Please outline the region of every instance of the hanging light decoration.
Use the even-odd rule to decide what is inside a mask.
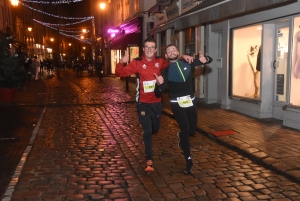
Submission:
[[[28,5],[21,2],[19,2],[19,3],[28,8],[37,12],[50,16],[63,19],[89,19],[93,18],[93,16],[83,17],[66,17],[52,14],[44,12],[40,10],[38,10]],[[16,1],[18,0],[13,0]]]
[[[68,3],[68,4],[70,3],[79,2],[83,0],[59,0],[49,1],[33,0],[21,0],[24,2],[36,3],[43,4],[61,4]]]

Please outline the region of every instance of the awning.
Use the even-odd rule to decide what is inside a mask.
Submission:
[[[174,28],[176,30],[182,30],[191,27],[203,24],[211,23],[229,19],[265,10],[278,7],[297,2],[297,0],[283,0],[269,1],[264,4],[260,3],[263,1],[243,0],[209,0],[201,3],[197,6],[188,11],[188,13],[180,17],[176,18]]]
[[[126,35],[125,35],[115,39],[110,43],[110,49],[120,49],[124,50],[128,47],[135,46],[140,46],[141,48],[142,42],[142,33],[131,33]]]

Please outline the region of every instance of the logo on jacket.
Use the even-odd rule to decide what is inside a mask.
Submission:
[[[188,69],[186,68],[188,67],[184,67],[184,70]]]
[[[145,69],[146,69],[146,64],[143,64],[142,68]]]
[[[157,61],[155,64],[156,69],[157,68],[159,67],[159,63]]]

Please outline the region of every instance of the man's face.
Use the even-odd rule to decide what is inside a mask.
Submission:
[[[144,43],[144,45],[143,50],[145,55],[147,59],[152,59],[152,58],[155,54],[157,50],[156,45],[154,42],[148,42]]]
[[[166,51],[166,55],[165,53],[166,58],[170,61],[174,61],[174,60],[176,61],[178,59],[179,55],[179,53],[176,47],[175,46],[171,46],[167,48]]]

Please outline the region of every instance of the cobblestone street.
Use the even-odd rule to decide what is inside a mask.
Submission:
[[[15,164],[17,168],[13,174],[13,178],[8,187],[2,196],[3,201],[30,201],[89,200],[108,201],[112,200],[121,201],[126,200],[137,201],[210,200],[224,200],[228,201],[243,200],[300,200],[300,185],[277,173],[261,165],[199,133],[190,138],[191,142],[191,150],[194,163],[193,174],[186,175],[180,170],[184,168],[185,162],[184,157],[177,145],[178,140],[176,134],[179,129],[175,120],[168,115],[163,115],[161,121],[161,130],[153,136],[154,172],[148,175],[144,171],[145,158],[142,140],[142,130],[137,118],[135,103],[135,84],[131,83],[129,92],[125,92],[125,81],[106,76],[101,84],[96,76],[79,76],[71,70],[66,70],[61,73],[61,77],[43,75],[43,80],[34,83],[30,83],[30,87],[41,87],[39,94],[32,94],[19,105],[22,110],[18,111],[21,119],[26,119],[24,126],[18,123],[16,134],[23,128],[27,136],[19,150],[23,149],[24,153],[14,154],[16,159],[22,156],[21,161],[10,162],[9,168]],[[27,108],[35,112],[29,113],[23,111]],[[17,146],[16,142],[9,142],[11,146]],[[1,106],[1,110],[9,108]],[[33,137],[27,134],[33,132]],[[165,108],[170,107],[165,103]],[[35,126],[25,127],[31,124]]]

